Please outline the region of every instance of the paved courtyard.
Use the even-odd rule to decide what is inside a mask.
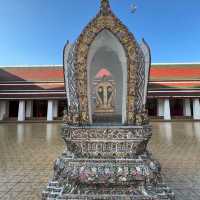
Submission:
[[[0,124],[0,199],[5,200],[36,200],[41,198],[41,192],[47,184],[48,180],[52,175],[53,161],[60,155],[64,148],[64,144],[60,136],[60,130],[61,124],[43,124],[34,123],[30,124]],[[155,158],[161,162],[165,181],[175,192],[178,200],[200,200],[200,122],[186,122],[168,123],[154,122],[153,124],[154,134],[149,146],[150,151],[153,152]]]

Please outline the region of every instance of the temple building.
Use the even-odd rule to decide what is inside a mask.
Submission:
[[[64,84],[64,74],[62,65],[48,65],[46,66],[26,66],[4,67],[0,67],[0,121],[17,121],[21,122],[31,120],[37,120],[50,121],[62,119],[64,107],[66,104],[66,94]],[[147,106],[149,115],[154,119],[162,119],[166,120],[179,119],[189,119],[200,120],[200,63],[162,63],[160,64],[152,64],[150,71],[150,78],[148,88],[148,97]],[[115,95],[114,87],[119,88],[120,84],[116,83],[112,80],[112,76],[115,75],[113,71],[106,71],[103,67],[102,69],[97,67],[91,72],[96,78],[94,82],[89,84],[94,84],[93,96],[98,96],[100,100],[106,87],[97,84],[102,77],[106,80],[107,84],[106,88],[108,89],[107,96],[103,95],[103,100],[107,102],[106,107],[101,107],[100,102],[99,107],[90,108],[93,110],[93,117],[100,117],[97,112],[103,109],[108,110],[108,117],[112,110],[112,102],[109,101],[109,91],[112,91],[112,95]],[[120,96],[112,96],[116,101],[116,110],[120,112],[120,108],[118,99],[122,94],[118,93]],[[95,101],[94,97],[92,97],[91,102]]]

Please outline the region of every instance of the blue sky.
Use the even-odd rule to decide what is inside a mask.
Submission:
[[[98,10],[100,0],[0,0],[0,65],[51,64],[62,64],[62,50],[64,45],[67,40],[74,42],[84,27],[95,15]],[[154,63],[161,62],[200,62],[200,0],[110,0],[113,9],[115,13],[128,27],[134,34],[138,41],[144,37],[151,47],[152,53],[152,60]],[[130,5],[133,1],[138,7],[136,14],[130,14]]]

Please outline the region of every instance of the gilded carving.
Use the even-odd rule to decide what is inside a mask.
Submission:
[[[128,124],[133,124],[135,99],[134,97],[135,95],[136,79],[137,63],[135,62],[136,58],[136,54],[137,44],[132,34],[128,30],[114,15],[108,8],[106,12],[101,10],[91,23],[86,27],[80,36],[77,42],[76,50],[77,50],[76,56],[76,60],[77,78],[77,93],[82,95],[83,93],[87,94],[87,56],[89,51],[89,47],[92,43],[96,36],[104,29],[111,31],[119,40],[125,49],[128,62],[127,70],[129,75],[128,80],[127,88],[129,96],[132,99],[127,101],[127,120]],[[85,95],[85,97],[79,97],[80,105],[80,113],[83,109],[85,112],[84,115],[88,116],[83,119],[89,119],[89,112],[88,107],[86,111],[85,110],[85,106],[88,106],[88,99]],[[87,121],[82,121],[82,123],[89,123],[89,121],[85,120]]]
[[[80,102],[80,106],[81,106],[83,111],[86,111],[87,109],[87,105],[86,96],[85,95],[81,96],[82,95],[79,96]]]

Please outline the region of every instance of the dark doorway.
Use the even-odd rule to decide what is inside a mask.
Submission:
[[[157,99],[152,99],[154,98],[150,99],[147,99],[146,109],[148,110],[148,115],[151,116],[157,116]]]
[[[181,99],[171,99],[170,102],[171,112],[171,116],[174,117],[179,117],[181,116],[182,118],[183,114],[183,100]]]
[[[37,100],[33,101],[33,117],[40,118],[46,118],[47,114],[47,101],[45,100]]]
[[[58,103],[58,117],[63,117],[63,113],[66,106],[67,105],[66,100],[60,100]]]
[[[15,100],[11,100],[13,101],[9,101],[9,118],[17,118],[18,117],[18,113],[19,101]]]
[[[191,116],[194,116],[193,103],[192,99],[191,101],[190,99],[190,104],[191,112]]]

